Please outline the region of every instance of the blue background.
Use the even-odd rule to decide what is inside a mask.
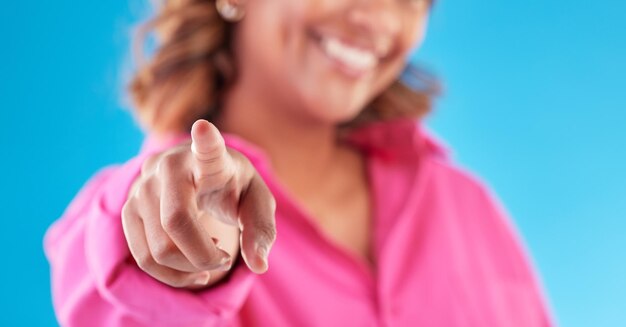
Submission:
[[[451,148],[457,161],[475,172],[497,192],[524,236],[540,272],[558,322],[565,326],[626,326],[626,238],[623,233],[626,227],[626,82],[626,2],[614,0],[595,2],[555,0],[550,1],[440,0],[433,14],[427,41],[414,57],[439,75],[447,89],[427,123]],[[124,101],[123,82],[129,70],[129,29],[145,14],[141,1],[78,1],[60,0],[53,2],[10,1],[3,3],[0,13],[1,48],[0,55],[0,112],[2,149],[1,210],[4,224],[0,231],[1,247],[4,251],[0,282],[1,306],[0,325],[55,325],[49,290],[49,270],[41,248],[44,231],[60,214],[81,186],[96,170],[107,164],[124,161],[135,154],[143,136],[132,120]]]

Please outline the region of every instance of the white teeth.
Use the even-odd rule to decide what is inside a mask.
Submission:
[[[326,37],[321,40],[322,47],[327,55],[339,61],[346,66],[356,71],[364,71],[373,68],[377,63],[377,58],[372,52],[356,48],[348,45],[340,41],[339,39],[331,37]]]

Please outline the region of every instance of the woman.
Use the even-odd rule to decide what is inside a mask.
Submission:
[[[431,3],[426,0],[250,0],[245,3],[228,0],[166,0],[146,30],[155,29],[158,46],[152,60],[141,66],[130,87],[140,121],[150,133],[140,154],[124,165],[105,169],[93,177],[46,236],[46,249],[51,265],[55,309],[62,326],[377,326],[543,326],[551,324],[531,267],[501,205],[477,178],[452,163],[444,147],[425,131],[420,121],[429,108],[429,99],[435,92],[434,83],[415,70],[405,69],[420,88],[409,88],[398,81],[410,51],[422,42]]]

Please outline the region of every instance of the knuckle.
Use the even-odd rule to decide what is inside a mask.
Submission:
[[[216,167],[208,174],[204,174],[199,178],[197,182],[202,185],[202,184],[206,184],[215,187],[222,187],[228,184],[233,177],[232,170],[225,166]]]
[[[154,196],[155,195],[156,187],[153,181],[148,180],[137,185],[136,193],[135,194],[138,199],[142,199],[143,200],[148,199]]]
[[[163,241],[161,242],[157,242],[154,247],[152,254],[156,263],[163,265],[174,256],[178,254],[178,249],[173,242],[169,241]]]
[[[128,221],[131,217],[134,212],[133,200],[131,199],[129,200],[127,200],[123,206],[121,212],[121,216],[123,221]]]
[[[210,144],[204,151],[196,151],[196,156],[199,161],[205,163],[212,163],[216,162],[221,161],[226,153],[225,144],[220,140],[214,140],[214,143]]]
[[[158,163],[156,170],[158,175],[169,174],[180,169],[181,165],[181,157],[174,154],[167,154],[169,155],[164,155]]]
[[[204,166],[213,168],[217,169],[224,166],[228,163],[229,158],[227,153],[225,147],[221,146],[211,148],[209,151],[202,153],[198,153],[195,158],[198,162]]]
[[[254,167],[249,159],[244,155],[238,151],[232,148],[227,148],[225,151],[232,160],[236,163],[240,165],[249,165],[250,167]]]
[[[123,207],[122,208],[122,218],[123,220],[127,220],[131,213],[131,208],[132,204],[130,203],[134,200],[130,199],[125,202]]]
[[[257,173],[256,172],[255,178],[254,176],[253,182],[258,189],[263,195],[264,193],[264,197],[272,214],[275,213],[276,207],[277,205],[276,200],[273,194],[261,176]]]
[[[237,155],[232,157],[233,166],[234,166],[237,173],[247,180],[251,180],[257,177],[258,173],[256,167],[252,164],[248,158],[242,155]]]
[[[159,155],[157,154],[156,154],[148,157],[142,164],[141,170],[142,174],[143,175],[144,175],[151,172],[153,170],[155,163],[158,159]]]
[[[140,269],[147,272],[151,271],[154,267],[156,263],[150,255],[149,253],[144,253],[137,256],[135,256],[135,260]]]
[[[188,213],[179,209],[172,211],[174,212],[161,216],[161,223],[163,228],[166,232],[170,233],[174,232],[174,233],[183,231],[189,228],[191,224],[190,217]]]
[[[275,224],[271,221],[261,220],[259,220],[255,222],[254,223],[255,232],[257,233],[257,237],[259,237],[271,243],[275,241],[276,237],[276,233]]]

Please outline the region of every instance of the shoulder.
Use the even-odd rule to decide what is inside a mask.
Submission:
[[[436,192],[444,204],[455,209],[460,224],[472,224],[472,228],[481,228],[481,232],[488,233],[492,232],[491,228],[497,225],[499,231],[507,234],[516,233],[510,214],[493,185],[485,178],[469,168],[453,160],[429,157],[424,160],[424,169],[428,170],[428,187]]]
[[[492,186],[486,182],[478,175],[472,171],[460,165],[450,161],[430,160],[431,170],[431,187],[438,190],[444,204],[454,213],[445,218],[457,228],[457,240],[465,244],[469,256],[479,256],[483,258],[483,264],[489,266],[489,270],[496,275],[509,280],[533,280],[531,264],[525,245],[517,229],[510,213]]]
[[[491,185],[475,172],[464,166],[451,160],[443,160],[435,158],[425,158],[423,169],[428,170],[427,179],[427,192],[437,197],[437,201],[452,209],[455,214],[450,217],[473,232],[487,235],[493,235],[494,229],[497,225],[498,233],[509,232],[509,215]],[[503,230],[504,225],[508,226]]]
[[[518,316],[525,318],[529,325],[551,325],[549,311],[540,280],[536,272],[534,263],[524,240],[515,223],[513,217],[493,187],[474,172],[454,162],[435,159],[428,159],[431,170],[431,187],[437,191],[445,208],[437,218],[445,222],[449,241],[457,245],[454,254],[450,255],[450,261],[471,263],[471,267],[464,266],[463,270],[469,274],[475,273],[483,277],[485,283],[501,301],[507,298],[511,312],[523,313]]]
[[[425,164],[430,171],[430,181],[441,187],[449,188],[455,190],[455,194],[463,193],[464,195],[473,194],[477,196],[487,196],[491,189],[490,185],[480,176],[473,171],[450,158],[444,159],[430,156],[423,159]]]

